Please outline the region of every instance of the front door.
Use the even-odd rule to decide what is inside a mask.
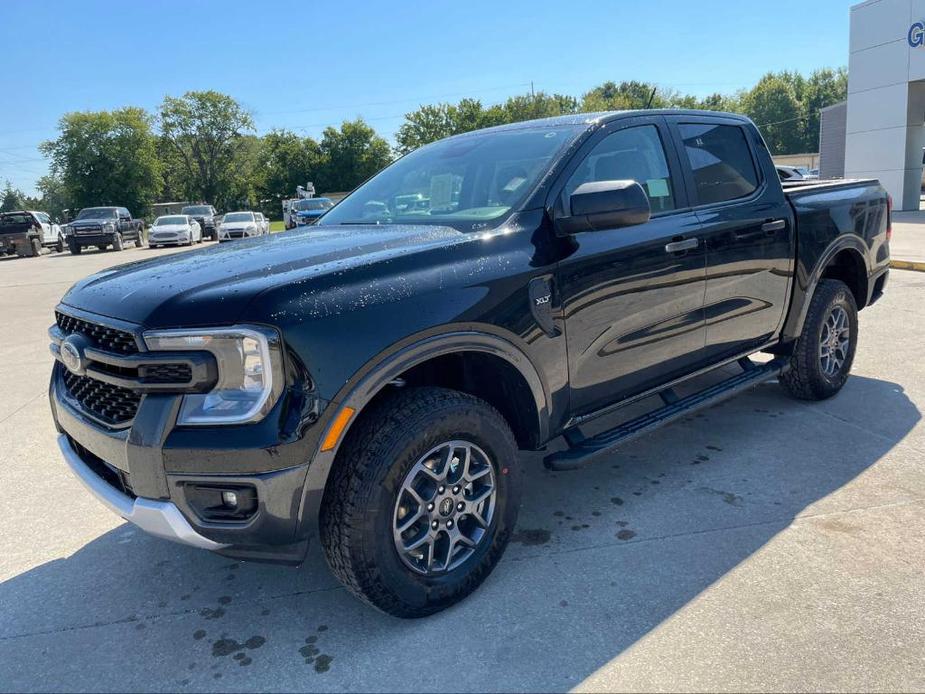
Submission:
[[[641,184],[649,197],[653,216],[649,222],[636,226],[575,234],[570,239],[571,251],[559,264],[557,285],[565,317],[572,414],[579,415],[595,411],[619,399],[654,386],[689,371],[704,348],[703,302],[705,283],[705,251],[699,237],[700,223],[695,213],[686,208],[686,194],[678,174],[678,162],[663,144],[670,136],[663,118],[646,118],[620,122],[596,134],[578,156],[555,204],[568,206],[568,196],[581,184],[592,181],[633,179]]]
[[[704,358],[711,361],[738,354],[768,342],[780,328],[789,297],[795,254],[791,211],[778,182],[765,180],[761,171],[774,171],[769,154],[756,132],[737,120],[724,122],[720,119],[677,116],[669,119],[682,158],[692,202],[703,225],[700,235],[706,245],[707,273],[705,301],[706,347]]]

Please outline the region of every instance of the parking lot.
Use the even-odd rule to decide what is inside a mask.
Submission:
[[[925,684],[925,427],[920,419],[925,400],[925,321],[921,320],[925,274],[893,270],[885,298],[860,316],[861,339],[853,376],[838,397],[822,403],[796,403],[772,382],[632,443],[617,454],[582,471],[549,473],[536,455],[523,459],[527,482],[517,535],[500,565],[480,590],[462,604],[423,621],[402,621],[381,615],[352,598],[329,574],[317,544],[301,569],[241,563],[150,537],[122,522],[85,492],[60,459],[45,394],[51,362],[46,335],[54,306],[73,281],[109,266],[187,249],[132,250],[0,260],[0,311],[5,329],[0,358],[0,690],[470,691],[613,690],[923,690]]]

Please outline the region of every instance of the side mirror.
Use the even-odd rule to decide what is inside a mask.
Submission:
[[[631,180],[589,182],[581,185],[571,194],[569,201],[571,216],[563,215],[556,219],[557,228],[565,234],[612,229],[642,224],[650,220],[651,208],[647,195],[639,183]]]

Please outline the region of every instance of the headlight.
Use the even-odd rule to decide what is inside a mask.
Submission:
[[[273,330],[257,327],[232,327],[232,328],[152,331],[143,333],[145,342],[151,351],[183,351],[198,350],[211,352],[215,357],[218,367],[218,381],[209,393],[184,395],[177,422],[181,425],[239,424],[261,420],[272,409],[283,389],[282,359],[279,338]]]
[[[245,230],[248,232],[253,232],[257,231],[258,227],[255,225],[248,225]]]

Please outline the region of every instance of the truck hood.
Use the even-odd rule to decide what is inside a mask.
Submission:
[[[63,304],[94,313],[154,328],[224,325],[233,324],[252,300],[265,290],[293,283],[304,284],[321,277],[344,273],[359,267],[387,261],[396,257],[463,240],[466,235],[449,227],[404,225],[337,226],[313,226],[311,232],[296,230],[118,266],[87,277],[74,285],[61,300]]]

